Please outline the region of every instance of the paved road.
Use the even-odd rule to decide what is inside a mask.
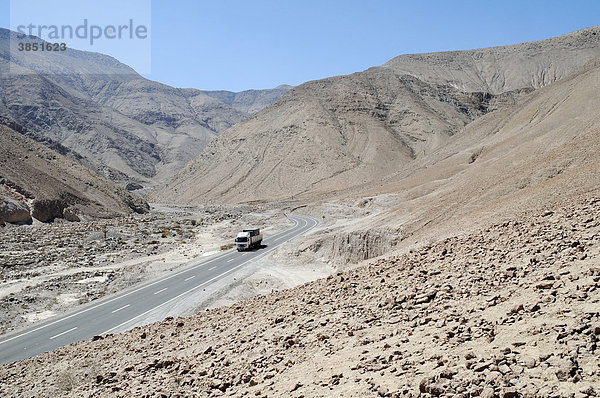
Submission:
[[[193,261],[184,269],[156,280],[131,288],[125,291],[79,307],[76,311],[44,321],[27,329],[11,333],[0,338],[0,363],[7,363],[31,357],[73,342],[88,339],[96,335],[102,335],[127,328],[129,324],[135,325],[136,321],[151,313],[180,300],[184,300],[198,290],[205,288],[271,251],[279,245],[313,228],[318,223],[314,219],[296,215],[287,215],[296,224],[291,229],[264,239],[262,248],[253,251],[239,252],[233,249],[209,259]]]

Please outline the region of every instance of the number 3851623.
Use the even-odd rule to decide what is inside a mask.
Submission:
[[[18,43],[18,51],[47,51],[49,52],[54,51],[66,51],[66,43],[51,43],[47,42],[41,43],[32,43],[26,42],[28,43]]]

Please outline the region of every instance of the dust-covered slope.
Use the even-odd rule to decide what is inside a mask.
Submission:
[[[10,52],[10,40],[16,40],[16,33],[0,28],[0,116],[5,116],[31,130],[44,135],[89,158],[92,163],[107,165],[128,175],[130,179],[151,184],[174,173],[192,159],[219,133],[246,118],[248,114],[205,94],[199,90],[179,89],[145,79],[129,67],[106,55],[69,49],[57,53]],[[24,40],[40,40],[33,37]]]
[[[516,107],[484,116],[460,132],[453,143],[432,155],[437,161],[427,161],[413,165],[413,171],[397,177],[398,181],[383,188],[374,189],[368,193],[394,192],[406,202],[382,216],[395,224],[400,217],[406,230],[416,231],[431,223],[447,222],[447,228],[451,231],[468,218],[475,223],[521,209],[548,206],[570,195],[584,193],[595,189],[600,183],[600,116],[596,110],[600,107],[600,58],[596,58],[577,72],[549,86],[534,92]],[[410,220],[403,216],[410,208]],[[382,219],[372,221],[381,226]]]
[[[56,218],[64,218],[75,220],[87,217],[107,217],[135,212],[146,212],[150,208],[143,200],[110,182],[76,162],[13,130],[0,124],[0,193],[18,200],[31,206],[32,215],[40,221],[50,221]]]
[[[258,112],[272,103],[292,88],[292,86],[286,85],[281,85],[272,89],[254,90],[247,90],[239,92],[223,91],[204,91],[205,94],[222,102],[241,112],[243,112],[249,115]]]
[[[521,100],[516,106],[488,114],[468,125],[456,135],[454,140],[425,158],[417,160],[382,183],[371,184],[371,188],[358,190],[342,200],[345,205],[367,207],[361,211],[371,210],[373,215],[315,237],[311,244],[322,258],[341,264],[362,260],[388,252],[395,246],[402,248],[479,228],[525,210],[540,211],[547,210],[551,212],[556,205],[572,197],[596,190],[600,183],[600,118],[596,110],[600,105],[600,58],[596,58],[573,74],[551,85],[535,91]]]
[[[401,55],[385,63],[382,67],[391,68],[399,73],[413,75],[425,81],[452,86],[464,92],[484,92],[496,94],[527,87],[536,89],[549,84],[571,73],[583,64],[597,55],[600,41],[600,28],[596,26],[549,39],[505,46],[463,51]]]
[[[466,124],[486,112],[496,98],[475,93],[464,94],[453,88],[427,84],[413,77],[400,75],[388,69],[376,69],[371,71],[306,83],[293,89],[264,111],[228,130],[226,135],[214,141],[154,197],[160,200],[190,203],[207,200],[239,202],[285,199],[306,193],[328,193],[385,176],[440,145]]]
[[[161,152],[157,146],[153,131],[140,123],[130,119],[112,109],[99,106],[92,101],[79,98],[43,76],[35,74],[27,75],[12,75],[2,74],[0,78],[0,114],[69,148],[85,156],[115,168],[135,179],[149,178],[157,174],[156,168],[161,159]]]
[[[289,91],[271,106],[232,128],[209,145],[202,153],[154,196],[157,200],[187,203],[210,201],[242,202],[310,197],[379,181],[404,169],[416,160],[426,157],[453,140],[453,135],[466,125],[488,112],[513,105],[523,94],[562,77],[584,64],[600,52],[600,28],[592,28],[553,39],[497,48],[423,56],[421,62],[425,64],[410,70],[392,65],[369,69],[364,72],[306,83]],[[448,69],[448,80],[440,79],[430,73],[441,63],[474,70],[483,66],[473,66],[472,59],[486,59],[484,70],[504,77],[502,85],[480,82],[474,85],[470,74],[457,75]],[[532,74],[544,74],[543,81],[532,84]],[[490,54],[498,54],[499,63],[495,63]],[[506,64],[511,64],[510,73],[505,73]],[[507,60],[501,56],[505,52],[511,55]],[[556,71],[545,75],[548,68]]]

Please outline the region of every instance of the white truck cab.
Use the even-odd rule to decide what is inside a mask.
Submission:
[[[236,247],[238,251],[247,250],[256,247],[260,246],[263,238],[259,228],[254,228],[252,229],[245,229],[237,234],[235,241]]]

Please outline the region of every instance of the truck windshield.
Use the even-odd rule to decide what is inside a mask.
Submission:
[[[236,240],[236,242],[247,242],[248,238],[246,237],[237,237]]]

